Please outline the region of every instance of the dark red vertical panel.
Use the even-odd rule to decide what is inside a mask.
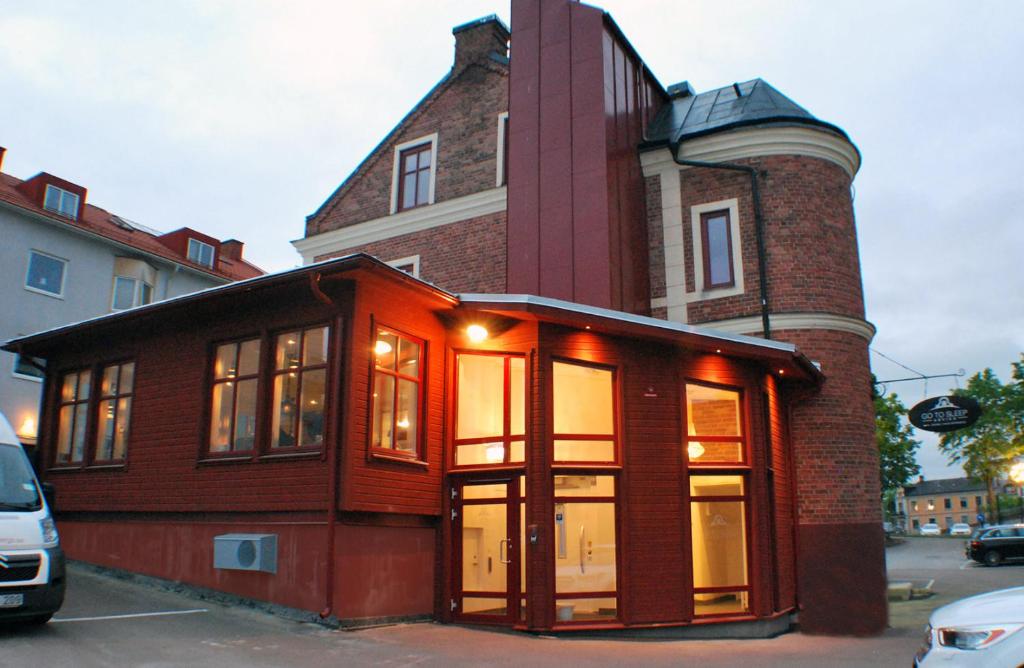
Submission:
[[[540,6],[537,2],[518,1],[512,3],[512,24],[514,35],[511,45],[509,111],[510,134],[509,149],[507,244],[507,290],[511,293],[539,294],[539,163],[539,79],[540,57]]]

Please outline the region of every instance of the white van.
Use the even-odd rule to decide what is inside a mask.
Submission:
[[[7,420],[0,413],[0,622],[46,623],[62,605],[65,593],[65,558],[59,544],[58,534],[46,500],[23,448]]]

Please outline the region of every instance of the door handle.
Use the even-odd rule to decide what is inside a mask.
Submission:
[[[579,566],[581,574],[585,574],[585,526],[580,524],[579,541]]]
[[[499,561],[504,564],[510,564],[511,562],[510,556],[511,542],[507,537],[503,539],[499,540]]]

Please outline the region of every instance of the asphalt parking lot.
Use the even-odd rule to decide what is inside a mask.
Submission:
[[[66,606],[43,628],[0,628],[0,666],[154,666],[524,666],[604,666],[609,665],[738,666],[907,666],[920,641],[922,626],[933,607],[966,595],[1024,583],[1024,564],[990,568],[971,566],[962,559],[962,541],[913,538],[887,551],[891,579],[933,580],[934,598],[892,604],[892,627],[882,636],[868,639],[816,637],[793,633],[767,640],[638,640],[549,637],[431,624],[400,625],[348,632],[288,620],[258,611],[220,605],[102,575],[72,565]]]

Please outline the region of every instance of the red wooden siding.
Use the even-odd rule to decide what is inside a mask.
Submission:
[[[445,339],[447,331],[432,311],[440,306],[440,302],[430,303],[391,282],[361,281],[356,294],[356,308],[351,327],[346,387],[347,393],[345,415],[351,416],[344,428],[342,478],[340,508],[345,511],[419,514],[436,516],[440,513],[441,503],[444,403]],[[368,457],[370,420],[369,407],[375,326],[392,327],[426,341],[423,388],[426,399],[421,420],[426,466]]]

